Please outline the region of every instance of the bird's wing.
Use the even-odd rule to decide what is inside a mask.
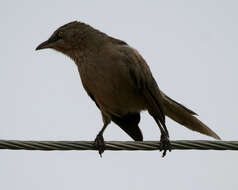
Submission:
[[[129,69],[129,73],[136,89],[140,93],[143,95],[147,104],[147,108],[149,112],[154,118],[155,120],[161,124],[166,131],[167,131],[165,124],[165,116],[164,111],[163,98],[161,94],[158,86],[156,82],[153,77],[148,65],[147,65],[145,61],[139,53],[134,49],[128,46],[121,46],[120,50],[123,55],[124,59],[124,61]]]

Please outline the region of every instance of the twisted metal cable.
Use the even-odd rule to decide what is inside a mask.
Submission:
[[[63,151],[68,150],[96,150],[95,146],[93,141],[31,141],[9,140],[0,140],[0,149],[23,150],[35,150],[48,151],[59,150]],[[175,141],[170,141],[172,150],[178,149],[176,150],[190,150],[194,149],[201,150],[238,150],[238,141],[210,141],[200,140],[196,141],[188,140],[179,140]],[[105,149],[108,150],[118,151],[121,150],[133,151],[138,150],[148,151],[155,150],[159,150],[160,145],[160,141],[105,141]]]

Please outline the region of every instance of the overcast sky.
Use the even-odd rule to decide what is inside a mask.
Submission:
[[[238,1],[217,1],[213,0],[187,1],[122,1],[15,1],[9,1],[0,2],[1,41],[0,52],[0,83],[1,87],[0,102],[0,139],[37,140],[93,140],[102,126],[102,122],[100,112],[83,89],[77,69],[72,60],[63,55],[52,50],[35,51],[36,46],[48,38],[55,29],[68,22],[75,20],[85,22],[98,29],[110,35],[123,40],[138,50],[147,61],[159,86],[166,94],[190,108],[199,114],[199,118],[220,135],[223,140],[238,140],[237,114],[238,80],[238,26]],[[238,153],[230,151],[172,151],[162,160],[160,151],[144,152],[128,152],[124,151],[114,152],[106,151],[101,159],[96,151],[45,152],[35,151],[14,151],[0,150],[0,189],[9,190],[44,190],[48,189],[61,190],[91,189],[118,190],[177,189],[190,190],[213,189],[220,190],[237,188]],[[171,140],[187,139],[192,140],[213,140],[210,138],[190,131],[167,118],[167,125],[170,132]],[[140,125],[144,135],[144,140],[160,140],[160,132],[154,121],[147,113],[143,113]],[[132,140],[114,124],[110,124],[105,133],[105,140]]]

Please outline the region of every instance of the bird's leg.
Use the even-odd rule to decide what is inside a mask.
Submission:
[[[104,152],[105,148],[105,144],[103,136],[103,133],[106,128],[108,124],[104,124],[102,129],[100,131],[96,137],[94,143],[95,141],[95,146],[99,153],[102,158],[102,153]]]
[[[160,145],[160,151],[163,151],[162,156],[163,157],[167,156],[166,155],[167,150],[171,151],[171,145],[169,139],[169,135],[166,125],[163,125],[163,128],[160,122],[156,120],[156,122],[159,127],[161,132]]]

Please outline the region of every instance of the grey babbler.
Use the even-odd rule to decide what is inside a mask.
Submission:
[[[143,136],[138,125],[140,121],[140,112],[146,109],[156,122],[161,132],[161,145],[160,150],[163,150],[163,156],[166,156],[166,150],[170,150],[169,134],[165,122],[165,115],[169,117],[184,126],[190,129],[215,138],[220,140],[220,137],[207,126],[196,118],[196,113],[170,98],[161,91],[152,75],[149,67],[146,62],[136,49],[132,48],[125,42],[107,35],[82,22],[75,21],[64,25],[59,28],[51,35],[49,39],[38,46],[35,50],[50,48],[60,52],[70,57],[76,63],[82,82],[84,88],[100,110],[103,118],[104,125],[96,137],[95,141],[95,145],[101,155],[104,151],[105,146],[103,136],[103,132],[112,120],[133,139],[136,141],[143,141]]]

